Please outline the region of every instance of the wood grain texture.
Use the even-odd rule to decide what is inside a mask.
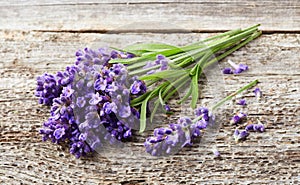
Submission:
[[[201,1],[191,0],[187,1],[181,0],[174,1],[140,0],[124,0],[110,1],[112,0],[99,1],[75,2],[67,0],[61,1],[32,1],[2,1],[0,4],[0,29],[21,30],[42,30],[46,31],[99,32],[123,31],[124,32],[137,31],[158,32],[167,31],[171,32],[175,29],[183,31],[186,30],[191,30],[195,32],[209,32],[233,29],[261,23],[263,30],[273,32],[273,31],[300,32],[300,1],[294,0],[277,1],[265,0],[244,0],[238,1],[234,0],[230,1],[219,0]]]
[[[110,34],[13,31],[0,31],[0,136],[0,183],[7,184],[136,184],[279,184],[300,183],[300,135],[299,130],[300,116],[300,34],[271,34],[263,36],[228,57],[234,61],[249,64],[250,71],[236,76],[224,76],[217,87],[224,96],[232,92],[246,83],[258,78],[262,82],[258,85],[263,91],[263,99],[257,103],[250,90],[242,95],[248,100],[248,106],[241,110],[249,114],[249,122],[254,121],[258,118],[267,125],[267,132],[263,134],[253,133],[246,142],[236,144],[232,138],[234,127],[228,124],[231,115],[241,109],[234,101],[230,102],[219,111],[218,122],[221,126],[206,133],[202,140],[189,147],[184,149],[174,156],[163,158],[155,158],[144,154],[143,140],[150,132],[136,136],[132,142],[128,143],[130,152],[122,155],[98,156],[78,160],[60,147],[47,142],[42,142],[38,132],[42,122],[47,119],[49,112],[48,108],[37,104],[37,99],[33,96],[36,76],[46,72],[55,72],[74,62],[74,52],[78,49],[86,46],[95,48],[107,45],[121,47],[137,41],[163,41],[167,43],[182,45],[206,37],[211,34],[185,33],[164,34],[144,33]],[[201,95],[199,105],[210,105],[211,101],[217,99],[213,87],[205,86]],[[216,145],[223,156],[219,159],[215,159],[211,153],[211,145]],[[220,68],[227,66],[226,61],[221,61]],[[180,112],[169,119],[174,120]],[[162,122],[167,124],[167,117]]]

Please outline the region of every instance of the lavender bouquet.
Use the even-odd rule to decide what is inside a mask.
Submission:
[[[37,86],[35,94],[39,99],[39,103],[50,107],[50,116],[40,131],[44,141],[49,140],[56,144],[67,143],[70,148],[70,152],[78,158],[106,146],[121,144],[132,136],[132,130],[145,131],[147,119],[151,123],[159,105],[165,108],[166,112],[170,112],[169,100],[185,85],[189,84],[189,89],[184,96],[178,103],[183,103],[191,96],[191,107],[196,108],[199,92],[198,81],[202,74],[204,69],[217,62],[261,35],[261,31],[257,31],[259,24],[249,28],[229,31],[186,46],[180,47],[159,43],[144,43],[132,45],[122,49],[110,48],[102,48],[95,50],[87,48],[76,52],[76,61],[73,65],[66,67],[65,71],[60,71],[55,74],[45,73],[37,78]],[[191,142],[194,137],[200,136],[200,130],[205,129],[210,121],[214,120],[212,115],[208,109],[203,107],[195,110],[197,117],[193,120],[187,117],[179,119],[177,124],[172,124],[167,128],[154,129],[154,137],[147,138],[145,143],[146,151],[153,155],[160,155],[172,153],[176,147],[183,147]],[[229,96],[211,108],[212,111],[237,94],[255,85],[257,80],[247,85],[235,93]],[[245,65],[232,65],[236,70],[228,69],[224,70],[226,74],[235,73],[240,73],[248,69]],[[149,105],[150,100],[154,100],[154,105],[151,111]]]

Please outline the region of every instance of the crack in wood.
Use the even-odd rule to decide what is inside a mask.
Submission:
[[[90,33],[109,34],[114,34],[133,33],[141,33],[139,34],[146,33],[150,33],[169,34],[179,34],[188,33],[186,34],[195,33],[221,33],[227,31],[222,29],[218,30],[219,29],[212,30],[208,30],[204,29],[200,30],[194,30],[174,29],[135,29],[107,30],[98,30],[88,29],[86,30],[31,30],[35,32],[40,32],[59,33]],[[269,34],[267,35],[274,34],[300,34],[300,30],[262,30],[263,34]],[[2,30],[0,29],[0,31],[4,31]]]

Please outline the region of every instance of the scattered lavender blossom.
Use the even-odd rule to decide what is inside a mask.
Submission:
[[[262,97],[262,93],[260,89],[259,88],[255,88],[255,90],[253,90],[253,92],[258,100]]]
[[[265,127],[258,119],[258,124],[250,124],[245,127],[245,130],[249,131],[264,132],[265,131]]]
[[[235,125],[239,123],[243,120],[246,119],[247,115],[245,113],[239,112],[238,114],[233,116],[230,121],[231,124],[235,124]]]
[[[228,59],[228,63],[236,70],[234,70],[234,74],[238,74],[243,72],[247,70],[248,70],[248,66],[244,64],[235,64],[233,61],[229,60]]]
[[[212,151],[215,157],[217,157],[217,158],[221,156],[220,152],[219,152],[215,146],[214,148],[213,146]]]
[[[165,111],[170,112],[171,110],[170,106],[169,105],[165,105],[164,107]]]
[[[243,72],[247,70],[248,70],[248,66],[244,64],[235,64],[233,61],[229,60],[228,59],[228,63],[234,68],[232,69],[233,68],[228,68],[228,67],[223,69],[223,74],[238,74]]]
[[[237,104],[240,105],[245,106],[247,104],[245,99],[241,99],[239,100],[238,100]]]
[[[224,73],[222,74],[233,74],[234,72],[232,69],[227,67],[228,68],[224,68],[222,72]]]
[[[245,130],[244,130],[240,132],[237,128],[234,132],[234,135],[233,135],[236,142],[242,141],[246,139],[248,137],[249,133]]]

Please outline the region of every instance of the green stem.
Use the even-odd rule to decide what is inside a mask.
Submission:
[[[213,111],[218,108],[222,105],[227,101],[232,99],[235,96],[248,89],[254,86],[258,83],[258,80],[257,79],[255,80],[243,87],[239,89],[235,92],[231,94],[217,103],[217,104],[212,107],[211,110]]]
[[[148,68],[143,69],[143,68],[133,71],[129,72],[129,75],[133,76],[136,75],[140,74],[144,74],[152,70],[155,70],[160,68],[162,66],[160,65],[156,65]]]
[[[258,83],[258,80],[256,79],[245,86],[239,89],[235,92],[226,97],[220,101],[211,108],[211,111],[213,111],[220,107],[221,106],[226,102],[230,100],[237,95],[250,88],[254,86]],[[198,117],[193,120],[193,124],[194,123],[201,119],[203,117],[201,116]]]
[[[248,43],[261,35],[263,33],[260,31],[253,33],[253,35],[252,35],[242,42],[236,46],[232,48],[224,53],[208,62],[204,65],[204,69],[205,68],[222,59],[226,57],[235,51],[239,49]]]

